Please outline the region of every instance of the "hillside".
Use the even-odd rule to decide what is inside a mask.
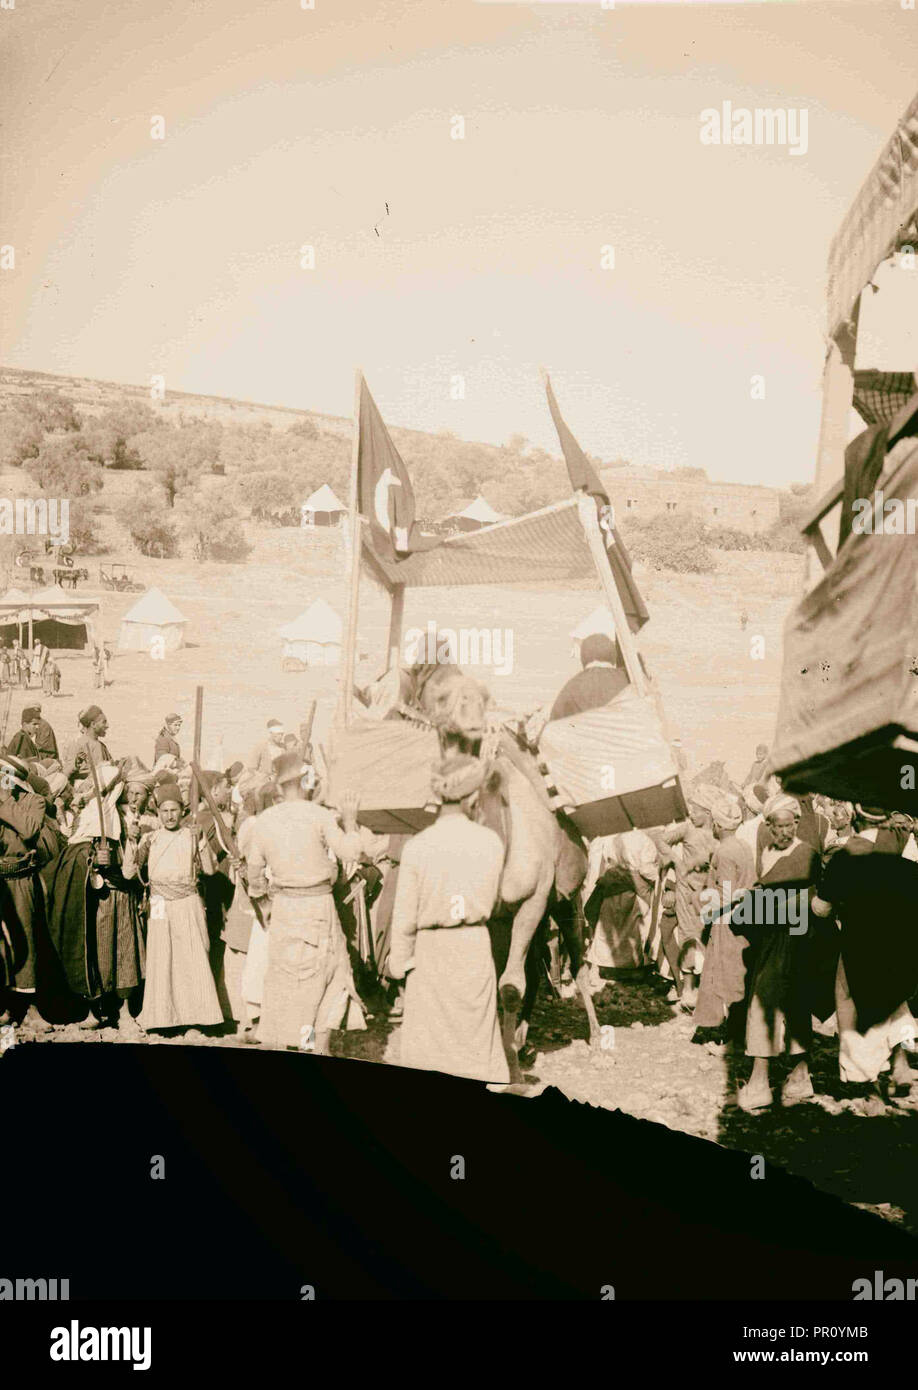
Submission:
[[[74,514],[92,540],[80,545],[79,563],[91,572],[80,593],[100,596],[104,637],[115,645],[121,618],[135,597],[101,588],[99,566],[118,560],[132,565],[139,584],[160,587],[188,616],[188,646],[161,662],[136,654],[116,655],[103,703],[112,723],[112,749],[148,756],[164,714],[174,707],[190,722],[195,684],[205,685],[205,755],[212,762],[244,754],[271,716],[297,723],[307,698],[319,699],[319,734],[331,718],[338,678],[335,668],[283,674],[279,630],[321,595],[343,616],[345,605],[344,533],[276,524],[288,506],[325,480],[346,497],[350,422],[311,413],[170,393],[153,424],[143,389],[6,370],[0,374],[0,420],[22,457],[22,466],[0,471],[0,492],[9,496],[45,493],[74,497]],[[803,581],[800,554],[710,549],[710,538],[682,522],[676,530],[655,521],[626,535],[639,558],[634,569],[652,616],[638,643],[659,681],[668,713],[694,767],[723,757],[736,775],[746,772],[755,743],[771,737],[777,700],[782,622]],[[499,627],[513,635],[513,670],[504,677],[482,668],[499,707],[522,715],[552,697],[574,667],[569,632],[599,601],[590,587],[545,591],[515,588],[418,591],[407,596],[405,628],[439,622],[454,627]],[[568,485],[563,463],[521,452],[523,440],[503,449],[393,428],[419,495],[454,505],[499,466],[503,479],[483,488],[493,504],[517,512],[565,495]],[[358,681],[377,675],[384,661],[387,603],[368,578],[363,579]],[[66,743],[77,711],[94,698],[89,662],[73,655],[62,659],[65,693],[54,707]],[[7,584],[23,575],[11,565],[19,540],[3,538],[0,567]],[[174,544],[145,555],[153,523],[174,532]],[[752,659],[749,643],[757,635],[765,639],[764,659]],[[264,505],[272,487],[279,501],[274,514]]]

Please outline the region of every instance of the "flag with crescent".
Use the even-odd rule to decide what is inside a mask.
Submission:
[[[439,538],[422,536],[416,522],[414,494],[406,467],[391,438],[365,381],[361,375],[360,391],[358,450],[358,511],[369,521],[370,543],[381,558],[394,563],[417,550],[427,549],[439,543]]]

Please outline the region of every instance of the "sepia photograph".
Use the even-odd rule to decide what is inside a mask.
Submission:
[[[918,1298],[918,17],[915,0],[167,0],[0,0],[0,1126],[8,1216],[0,1247],[0,1367],[14,1343],[27,1364],[121,1361],[124,1369],[181,1370],[180,1305],[200,1301],[616,1301],[654,1339],[668,1301],[720,1306],[704,1359],[905,1368],[901,1314],[872,1307]],[[265,1308],[216,1341],[212,1373],[263,1370]],[[276,1347],[304,1325],[277,1312]]]

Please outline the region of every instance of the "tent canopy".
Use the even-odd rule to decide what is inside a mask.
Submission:
[[[102,609],[98,599],[78,599],[55,585],[28,593],[15,587],[0,597],[0,637],[5,643],[18,634],[20,625],[27,627],[31,616],[33,639],[37,638],[50,647],[81,648],[96,640],[95,623]]]
[[[434,549],[414,554],[397,564],[381,559],[364,543],[363,554],[365,566],[389,589],[400,582],[412,587],[504,584],[518,582],[535,582],[548,587],[555,583],[585,580],[595,583],[596,571],[578,514],[577,498],[571,498],[529,514],[476,531],[450,537]]]
[[[162,592],[158,587],[152,587],[144,594],[122,619],[123,622],[140,623],[145,625],[164,626],[189,621]]]
[[[907,108],[856,198],[830,247],[827,304],[828,331],[833,335],[851,315],[860,293],[872,278],[877,268],[905,240],[916,240],[913,225],[918,214],[918,98],[917,94]]]
[[[342,639],[342,621],[337,614],[322,598],[317,598],[311,606],[292,622],[279,629],[279,634],[289,642],[311,641],[321,643],[340,643]]]
[[[303,508],[308,511],[319,512],[343,512],[347,510],[345,506],[338,498],[330,486],[324,482],[303,504]]]

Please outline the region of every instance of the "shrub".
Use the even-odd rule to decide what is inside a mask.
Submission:
[[[682,517],[677,520],[672,514],[664,514],[641,521],[629,518],[622,527],[624,541],[633,559],[644,561],[655,569],[665,569],[683,573],[711,573],[715,568],[714,558],[708,545],[703,524],[694,517]]]
[[[116,518],[123,525],[143,555],[160,558],[172,558],[178,551],[178,537],[171,513],[160,498],[143,490],[126,497],[116,509]]]

